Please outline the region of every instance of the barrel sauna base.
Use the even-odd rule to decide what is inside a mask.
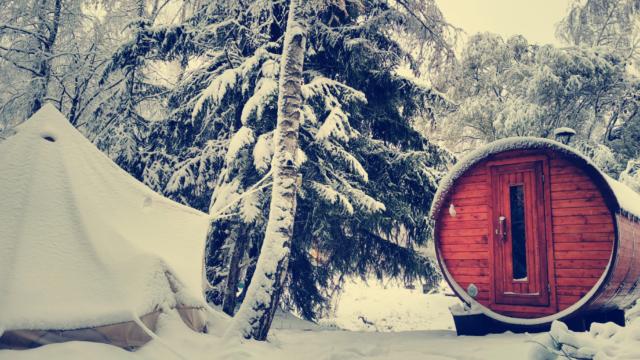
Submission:
[[[516,333],[533,333],[546,332],[550,330],[550,323],[534,325],[522,325],[505,323],[489,317],[481,312],[477,314],[452,314],[456,330],[457,336],[482,336],[490,334],[497,334],[509,331]],[[612,322],[620,326],[625,326],[625,316],[624,311],[616,309],[604,312],[585,313],[565,319],[559,320],[566,324],[570,330],[578,332],[588,331],[592,323],[603,323]]]
[[[579,332],[588,331],[592,323],[603,323],[612,322],[620,326],[625,326],[625,314],[623,310],[614,309],[616,310],[612,310],[603,312],[596,312],[584,314],[575,317],[562,320],[567,325],[570,330]]]

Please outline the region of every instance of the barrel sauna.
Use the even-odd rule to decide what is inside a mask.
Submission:
[[[533,138],[511,138],[498,141],[476,150],[460,161],[442,181],[431,208],[436,253],[443,275],[456,295],[480,315],[470,322],[459,322],[458,334],[477,334],[507,330],[518,331],[546,331],[553,320],[562,320],[575,330],[585,330],[592,321],[613,321],[624,325],[623,310],[640,297],[640,196],[629,188],[604,174],[588,159],[573,149],[552,140]]]

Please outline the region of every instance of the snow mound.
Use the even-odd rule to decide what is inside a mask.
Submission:
[[[603,324],[599,323],[593,323],[589,332],[571,332],[564,323],[557,321],[552,323],[551,330],[547,333],[536,336],[531,342],[532,343],[529,353],[529,358],[545,360],[560,359],[640,359],[640,320],[634,320],[625,327],[621,327],[611,322]]]
[[[640,192],[640,160],[629,160],[625,169],[621,174],[619,178],[621,182],[637,192]]]
[[[513,137],[499,140],[482,147],[471,152],[457,163],[440,182],[439,187],[434,197],[429,217],[434,220],[443,204],[456,182],[461,176],[475,165],[485,159],[493,155],[503,152],[513,150],[551,150],[564,154],[569,158],[577,161],[594,170],[594,173],[601,175],[604,183],[608,184],[616,199],[620,209],[637,217],[640,217],[640,195],[625,185],[611,178],[600,171],[593,161],[574,149],[555,141],[543,138],[527,137]]]
[[[366,282],[360,279],[354,279],[346,282],[344,286],[344,292],[341,294],[334,312],[325,318],[320,319],[319,323],[326,327],[353,331],[376,332],[394,332],[428,330],[452,330],[456,328],[448,308],[460,302],[457,297],[446,296],[444,292],[451,292],[443,281],[441,285],[439,291],[434,293],[424,294],[419,285],[414,289],[404,287],[402,283],[393,281],[384,284],[373,278],[369,278]]]
[[[109,324],[131,320],[133,314],[141,315],[158,309],[178,305],[201,306],[201,261],[209,218],[204,214],[171,201],[155,193],[123,171],[90,143],[51,105],[46,105],[31,118],[15,129],[15,134],[0,141],[0,282],[0,331],[14,329],[71,329]]]

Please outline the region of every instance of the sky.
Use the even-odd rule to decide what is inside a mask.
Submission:
[[[557,45],[561,44],[555,37],[555,26],[565,14],[571,0],[436,0],[447,21],[465,30],[467,36],[480,32],[486,31],[496,33],[506,37],[517,34],[523,34],[530,43],[546,44],[551,43]]]

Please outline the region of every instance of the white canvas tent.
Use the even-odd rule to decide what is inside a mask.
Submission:
[[[204,305],[200,291],[203,253],[208,220],[205,214],[171,201],[155,193],[122,170],[84,138],[52,105],[47,105],[31,118],[0,139],[0,347],[31,347],[48,343],[70,340],[90,340],[114,344],[123,347],[137,347],[150,340],[137,319],[153,330],[160,312],[177,310],[186,324],[196,331],[204,330]]]

